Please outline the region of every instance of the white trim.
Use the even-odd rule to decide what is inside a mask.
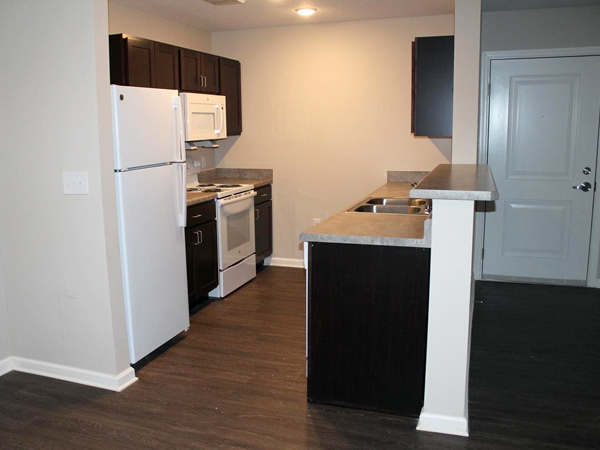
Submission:
[[[265,259],[265,265],[282,267],[299,268],[304,268],[304,263],[303,259],[280,258],[272,257],[270,262],[267,264]]]
[[[128,387],[136,381],[135,372],[131,366],[117,375],[112,375],[100,372],[93,371],[67,366],[17,357],[11,357],[13,370],[62,380],[91,386],[119,392]]]
[[[420,415],[416,429],[419,431],[423,431],[447,434],[468,437],[469,435],[468,422],[466,417],[447,416],[445,415],[433,414],[422,411]]]
[[[13,370],[13,366],[11,357],[8,357],[0,361],[0,377],[12,371]]]
[[[491,64],[493,60],[512,59],[521,59],[559,57],[594,56],[600,56],[600,47],[581,47],[577,48],[547,49],[514,50],[504,51],[482,51],[480,82],[479,137],[477,161],[481,164],[488,164],[488,151],[489,99],[487,92],[491,74]],[[476,280],[481,280],[483,262],[481,256],[484,243],[484,232],[485,210],[480,205],[476,206],[473,257],[473,272]],[[590,279],[590,273],[588,273],[587,287],[600,287],[600,278]],[[592,233],[599,228],[599,221],[592,219]],[[591,242],[600,241],[600,237],[595,239],[592,235]],[[599,255],[594,255],[593,258],[597,259]],[[592,256],[590,249],[590,259]]]

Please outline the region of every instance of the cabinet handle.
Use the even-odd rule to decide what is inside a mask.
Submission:
[[[208,87],[207,86],[207,77],[205,76],[203,76],[204,80],[204,88]]]
[[[197,231],[193,233],[196,235],[196,241],[194,244],[195,246],[200,245],[203,241],[202,231]]]
[[[192,216],[193,219],[196,219],[202,217],[202,214],[200,214]]]
[[[255,220],[259,220],[260,216],[260,214],[258,209],[253,210],[255,211]]]
[[[261,194],[260,197],[266,197],[269,195],[267,194]]]

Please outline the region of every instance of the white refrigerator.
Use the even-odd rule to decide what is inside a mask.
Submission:
[[[189,328],[189,316],[187,290],[184,229],[186,222],[186,194],[185,147],[181,106],[177,91],[112,85],[111,92],[115,177],[121,262],[130,362],[135,363],[181,332]]]

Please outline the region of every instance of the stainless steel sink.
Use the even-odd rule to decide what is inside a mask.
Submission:
[[[374,198],[370,198],[366,203],[370,204],[379,205],[398,205],[423,206],[427,204],[427,200],[423,199],[403,198],[387,198],[378,197]]]
[[[353,209],[354,212],[384,213],[393,214],[418,214],[422,212],[423,208],[415,206],[386,205],[381,205],[363,204]]]
[[[348,210],[347,212],[366,213],[400,214],[409,214],[426,215],[430,213],[431,209],[429,201],[422,199],[394,198],[369,198],[362,201]]]

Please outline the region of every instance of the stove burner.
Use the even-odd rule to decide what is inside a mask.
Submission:
[[[220,188],[230,188],[241,187],[241,185],[239,184],[218,184],[220,185],[216,185]]]
[[[187,188],[187,192],[201,192],[201,189],[196,187],[192,187],[194,188]]]
[[[216,188],[212,188],[210,189],[204,189],[200,192],[212,193],[216,193],[221,192],[224,190],[222,189]]]
[[[209,183],[200,183],[202,184],[198,184],[197,187],[208,187],[215,186],[215,184]]]

